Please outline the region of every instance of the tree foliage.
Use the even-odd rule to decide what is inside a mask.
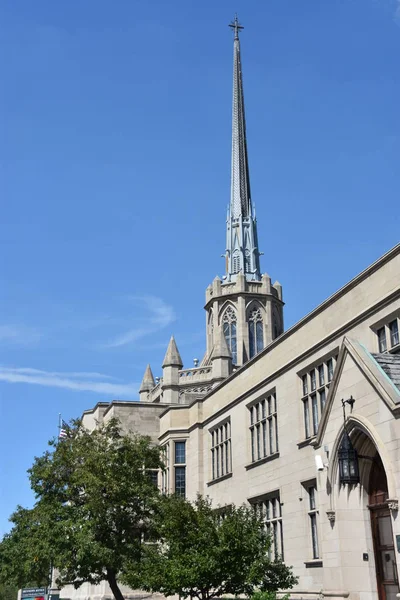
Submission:
[[[0,583],[0,600],[17,600],[18,594],[18,588],[16,585],[10,584],[6,584]]]
[[[131,565],[140,560],[143,534],[150,529],[159,493],[149,477],[149,469],[157,469],[162,466],[159,448],[152,446],[149,438],[137,435],[123,435],[117,420],[113,419],[91,432],[87,431],[78,420],[74,422],[65,439],[50,442],[51,450],[35,460],[29,472],[31,485],[36,497],[35,507],[30,510],[19,507],[12,517],[13,529],[0,543],[0,579],[23,586],[28,581],[47,582],[49,565],[53,565],[59,572],[58,585],[73,584],[76,588],[84,582],[96,583],[107,580],[117,600],[122,600],[116,577],[123,572],[128,560]]]
[[[154,592],[160,592],[167,596],[178,594],[183,598],[196,597],[200,600],[206,600],[228,594],[233,595],[245,594],[249,596],[257,589],[264,591],[272,591],[291,588],[297,581],[289,567],[279,560],[269,560],[270,540],[262,523],[251,508],[245,507],[229,507],[223,516],[217,511],[213,510],[209,500],[198,496],[194,504],[177,497],[164,498],[162,507],[157,516],[157,529],[159,543],[147,545],[141,563],[131,563],[125,575],[125,581],[133,587],[140,583],[144,589]]]
[[[51,560],[45,532],[52,525],[45,512],[42,516],[39,507],[29,510],[19,506],[9,519],[14,525],[10,533],[5,535],[0,545],[0,581],[5,584],[14,584],[18,587],[24,587],[48,585],[50,565]]]

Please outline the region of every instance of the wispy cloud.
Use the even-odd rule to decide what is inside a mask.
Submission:
[[[43,334],[34,328],[21,325],[8,324],[4,325],[0,325],[0,344],[10,344],[24,346],[35,344],[43,337]]]
[[[21,383],[66,389],[78,391],[87,391],[108,396],[112,398],[132,398],[136,396],[139,387],[139,383],[119,383],[115,381],[109,381],[114,378],[99,373],[83,372],[52,372],[31,368],[20,368],[0,366],[0,381],[4,381],[10,383]]]
[[[173,308],[167,304],[160,298],[153,296],[131,296],[129,299],[138,304],[145,310],[146,314],[141,319],[142,323],[138,327],[132,328],[120,334],[105,344],[104,347],[113,348],[120,347],[134,342],[152,333],[159,331],[174,321],[176,318]]]

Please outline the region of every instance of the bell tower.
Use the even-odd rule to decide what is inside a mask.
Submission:
[[[210,361],[223,333],[231,354],[233,365],[240,366],[244,364],[283,332],[283,305],[282,288],[278,281],[272,284],[269,275],[261,274],[256,217],[251,198],[247,144],[242,71],[239,33],[243,28],[236,17],[230,25],[234,33],[232,127],[231,195],[226,224],[226,245],[225,256],[226,272],[222,279],[216,277],[206,291],[206,304],[207,350],[205,361]]]

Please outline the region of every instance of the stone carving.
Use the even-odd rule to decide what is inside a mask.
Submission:
[[[326,511],[327,517],[329,521],[331,524],[332,525],[334,524],[336,516],[335,510],[331,510],[333,509]]]
[[[398,511],[399,509],[399,502],[397,498],[387,499],[388,505],[388,507],[391,512]]]

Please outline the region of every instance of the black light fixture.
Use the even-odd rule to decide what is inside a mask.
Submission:
[[[342,400],[343,413],[344,419],[344,434],[338,451],[339,471],[339,479],[341,484],[357,484],[360,480],[359,476],[358,457],[357,451],[355,449],[352,444],[348,433],[346,429],[346,422],[345,405],[348,404],[353,408],[355,400],[352,397],[347,400]]]

